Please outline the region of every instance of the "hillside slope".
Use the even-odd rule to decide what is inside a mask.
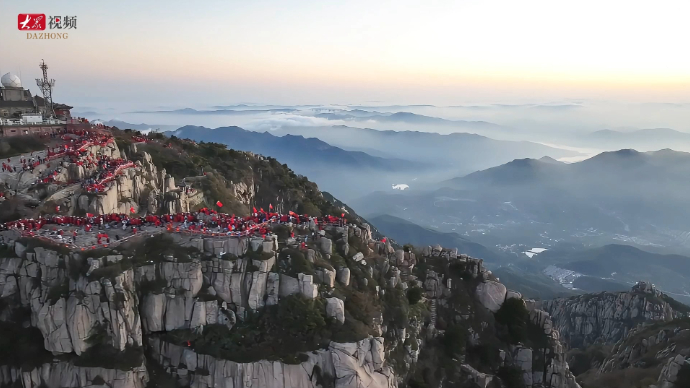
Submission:
[[[440,246],[398,249],[373,235],[371,227],[344,205],[273,159],[227,149],[222,145],[100,129],[68,133],[50,157],[60,162],[37,161],[33,171],[7,173],[17,190],[1,201],[35,201],[41,216],[2,223],[0,233],[0,357],[0,386],[83,388],[102,385],[122,388],[181,387],[311,388],[315,387],[390,388],[401,386],[498,387],[515,384],[553,388],[578,388],[548,315],[503,286],[484,266],[482,261]],[[331,217],[313,217],[317,212]]]

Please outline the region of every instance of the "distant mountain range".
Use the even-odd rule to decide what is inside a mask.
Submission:
[[[492,271],[494,275],[498,277],[502,283],[506,285],[509,289],[520,292],[523,296],[527,298],[543,300],[570,296],[578,294],[578,291],[570,290],[550,278],[539,271],[525,271],[513,266],[503,266]]]
[[[248,131],[238,127],[222,127],[213,129],[196,126],[184,126],[173,132],[175,136],[196,140],[222,143],[233,149],[248,151],[275,158],[282,163],[289,164],[294,171],[305,176],[314,181],[323,189],[334,193],[340,198],[349,199],[377,189],[390,189],[391,180],[405,179],[416,174],[422,174],[434,168],[430,163],[406,160],[401,158],[386,158],[370,155],[364,152],[344,150],[316,138],[308,138],[298,135],[275,136],[271,133]]]
[[[458,248],[459,252],[464,253],[476,258],[480,258],[492,263],[498,263],[506,261],[509,257],[490,250],[480,244],[475,243],[468,240],[455,233],[445,233],[425,228],[406,220],[396,217],[388,215],[381,215],[369,219],[382,233],[392,238],[401,244],[408,243],[417,246],[428,246],[438,244],[447,248]]]
[[[690,169],[690,154],[668,150],[643,153],[632,150],[621,150],[614,152],[606,152],[579,163],[563,164],[549,160],[521,159],[444,182],[444,188],[424,192],[374,193],[349,203],[363,214],[386,214],[415,219],[422,225],[439,225],[439,229],[454,229],[472,240],[487,246],[519,244],[548,247],[560,241],[571,241],[599,245],[614,243],[624,243],[657,250],[690,251],[690,209],[687,205],[687,194],[690,190],[687,174]]]
[[[682,132],[668,128],[651,128],[625,132],[606,129],[594,132],[586,136],[580,137],[574,141],[579,145],[595,147],[601,149],[612,149],[631,148],[642,151],[650,151],[668,148],[680,151],[690,151],[690,133]]]
[[[479,129],[502,129],[502,126],[484,121],[451,120],[435,117],[422,115],[409,112],[400,112],[389,114],[385,114],[377,112],[371,112],[360,110],[352,111],[338,111],[326,113],[320,113],[315,116],[332,120],[375,121],[379,122],[402,123],[418,125],[431,125],[440,126],[463,127],[465,128],[472,127]]]
[[[203,110],[198,110],[191,108],[181,108],[183,109],[148,111],[135,111],[129,113],[144,113],[151,114],[149,113],[169,114],[192,115],[249,115],[262,113],[279,112],[285,113],[288,112],[294,112],[296,108],[283,108],[261,109],[225,109]]]
[[[652,253],[628,245],[613,244],[595,248],[562,249],[560,248],[551,249],[534,256],[535,261],[544,265],[554,265],[586,276],[577,279],[573,286],[586,288],[587,292],[622,290],[640,280],[652,282],[675,298],[685,302],[690,301],[690,257],[679,255],[669,255]]]
[[[248,131],[236,126],[222,127],[212,129],[199,126],[183,126],[172,133],[176,136],[201,141],[211,141],[225,144],[230,148],[252,152],[273,157],[284,163],[292,165],[333,165],[355,169],[373,169],[390,171],[411,170],[420,169],[423,165],[401,159],[389,159],[372,156],[363,152],[353,151],[348,151],[330,145],[318,139],[291,135],[275,136],[267,132],[258,132]]]
[[[555,158],[569,157],[581,155],[577,152],[547,146],[532,142],[495,140],[484,136],[461,132],[444,135],[432,132],[380,130],[339,125],[335,126],[284,127],[271,133],[278,134],[296,134],[308,137],[315,137],[336,146],[353,150],[365,150],[369,153],[393,154],[405,159],[429,163],[445,167],[441,172],[446,173],[466,174],[477,170],[495,166],[517,158],[531,157],[536,158],[547,156]]]
[[[126,122],[119,120],[108,120],[103,122],[104,125],[116,127],[120,129],[132,129],[142,131],[154,130],[161,131],[170,131],[178,128],[180,126],[174,125],[156,125],[143,123],[139,124],[134,124]]]

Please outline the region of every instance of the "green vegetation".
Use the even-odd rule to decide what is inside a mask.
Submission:
[[[407,293],[407,297],[410,305],[414,305],[418,303],[422,298],[423,294],[423,290],[419,287],[416,286],[408,288]]]
[[[523,377],[523,371],[519,367],[513,366],[501,366],[498,370],[497,376],[500,378],[506,388],[525,388],[525,385]]]
[[[404,291],[399,287],[394,288],[390,287],[387,287],[385,293],[381,299],[383,310],[383,314],[384,322],[393,323],[396,327],[405,328],[409,322],[409,303]]]
[[[517,344],[523,342],[527,339],[527,324],[529,320],[529,313],[521,299],[512,298],[505,301],[499,310],[495,314],[495,318],[498,325],[498,336],[511,344]]]
[[[464,354],[466,347],[466,341],[468,334],[467,328],[459,324],[448,326],[441,342],[446,353],[450,357]]]
[[[67,298],[69,295],[69,281],[65,278],[63,282],[55,285],[50,288],[48,294],[48,300],[50,303],[50,305],[54,305],[61,298]]]
[[[302,252],[296,249],[283,249],[279,255],[279,260],[286,264],[280,264],[288,269],[287,274],[293,277],[297,277],[298,273],[302,273],[310,275],[314,275],[314,265],[308,261]]]
[[[325,308],[321,299],[308,300],[296,295],[282,298],[278,305],[269,306],[262,310],[249,314],[244,322],[238,322],[231,330],[222,325],[207,325],[201,335],[187,329],[177,330],[165,334],[164,339],[184,346],[189,340],[196,352],[239,362],[251,362],[262,359],[281,360],[294,363],[304,359],[299,354],[327,346],[331,339],[343,335],[345,331],[354,331],[352,327],[347,327],[325,317]]]
[[[18,155],[29,153],[35,151],[45,150],[47,141],[39,137],[26,135],[28,136],[17,136],[7,137],[0,139],[0,158],[4,159]]]
[[[205,196],[210,202],[221,201],[225,212],[241,215],[248,215],[250,207],[240,203],[240,199],[235,197],[230,185],[244,182],[250,185],[252,181],[261,189],[257,191],[254,200],[254,206],[268,209],[269,204],[277,205],[276,198],[283,198],[282,203],[284,209],[291,209],[300,213],[315,216],[327,214],[341,214],[341,209],[332,203],[330,195],[322,195],[317,186],[305,177],[297,175],[285,165],[270,157],[262,159],[245,152],[235,151],[222,144],[207,142],[194,142],[172,136],[168,138],[160,133],[158,141],[139,145],[140,149],[149,153],[158,170],[164,168],[178,180],[187,177],[198,177]],[[142,135],[137,131],[128,132],[115,130],[114,135],[118,144],[128,145],[133,135]],[[135,160],[140,160],[143,155],[128,155]],[[352,221],[358,222],[361,218],[354,216]]]
[[[143,349],[137,347],[127,346],[124,351],[120,351],[112,346],[111,340],[107,333],[106,326],[98,322],[92,329],[89,336],[85,342],[90,346],[81,356],[74,358],[74,365],[86,367],[101,367],[111,369],[117,369],[125,371],[141,366],[144,360],[144,356]]]
[[[144,360],[144,354],[143,349],[137,347],[127,346],[124,351],[120,351],[110,345],[101,344],[91,347],[80,356],[74,358],[74,365],[85,367],[99,367],[111,369],[116,369],[126,371],[141,366]]]
[[[352,290],[347,296],[345,303],[345,310],[355,319],[362,322],[367,325],[371,325],[373,323],[373,319],[376,318],[380,311],[380,306],[376,303],[375,299],[371,298],[368,294],[361,292]]]
[[[247,258],[251,260],[257,260],[262,261],[267,260],[274,256],[274,254],[270,252],[263,252],[263,250],[262,246],[260,246],[257,251],[253,251],[249,248],[245,254],[245,258]]]
[[[677,375],[677,378],[674,384],[675,388],[683,388],[690,387],[690,365],[686,363],[680,368],[680,369]]]
[[[32,327],[24,328],[21,324],[8,322],[0,321],[0,355],[0,364],[20,367],[24,370],[30,370],[47,362],[50,362],[53,358],[52,354],[45,350],[43,337],[39,329]]]
[[[277,235],[279,241],[283,241],[287,240],[290,236],[292,231],[290,227],[286,225],[278,224],[274,225],[271,229],[272,232]]]
[[[196,249],[192,247],[184,247],[176,243],[171,235],[163,233],[150,238],[146,238],[142,244],[136,245],[132,257],[133,264],[142,264],[151,262],[156,263],[162,262],[166,256],[172,256],[176,258],[178,262],[190,262],[192,259],[200,256],[200,252]]]
[[[600,365],[606,357],[606,353],[601,345],[596,345],[583,350],[584,349],[573,349],[568,352],[567,359],[570,369],[575,376],[577,376],[589,370],[594,365]]]
[[[688,306],[680,302],[665,294],[662,294],[661,298],[663,301],[668,303],[674,311],[676,311],[687,314],[690,313],[690,306]]]

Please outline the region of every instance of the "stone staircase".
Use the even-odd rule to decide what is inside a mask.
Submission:
[[[431,327],[436,328],[437,318],[436,306],[437,304],[437,299],[433,298],[435,299],[431,299],[430,313],[431,319]]]

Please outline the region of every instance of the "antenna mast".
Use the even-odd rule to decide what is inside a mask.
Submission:
[[[48,79],[47,70],[48,68],[43,59],[39,67],[42,70],[43,78],[37,78],[36,81],[37,85],[40,89],[43,95],[44,101],[45,115],[48,117],[52,117],[54,116],[52,96],[52,90],[55,84],[55,79]]]

